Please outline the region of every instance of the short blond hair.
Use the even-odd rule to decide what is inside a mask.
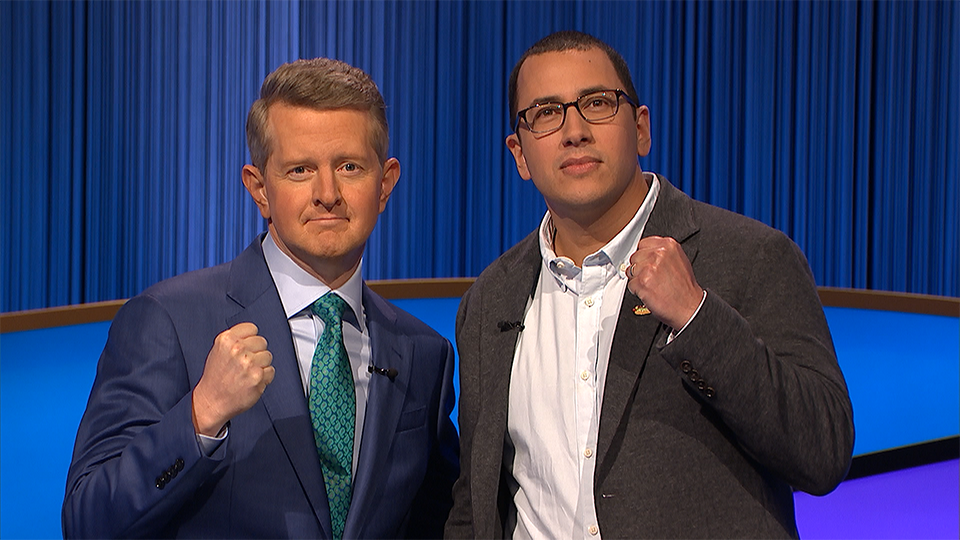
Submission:
[[[371,125],[371,143],[383,164],[387,158],[389,139],[384,100],[376,85],[367,73],[342,61],[325,58],[301,59],[282,65],[266,77],[261,87],[260,96],[251,106],[246,123],[246,136],[252,164],[262,171],[269,157],[271,151],[267,128],[269,107],[276,103],[309,108],[317,110],[352,109],[368,112],[374,121]]]

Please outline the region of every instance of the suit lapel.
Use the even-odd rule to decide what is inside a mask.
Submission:
[[[656,340],[660,337],[665,337],[666,328],[652,315],[637,315],[633,308],[640,305],[639,299],[628,290],[624,296],[611,348],[602,404],[598,437],[598,454],[599,458],[596,475],[599,479],[609,470],[609,464],[605,460],[634,397],[646,362],[656,351]],[[696,243],[693,239],[698,230],[689,198],[673,186],[664,177],[660,177],[660,193],[642,236],[657,236],[672,237],[680,243],[691,262],[695,259],[697,251]]]
[[[387,475],[377,473],[388,461],[388,455],[393,443],[412,372],[413,344],[408,337],[399,333],[396,327],[396,315],[393,307],[363,284],[363,302],[366,315],[366,324],[370,334],[372,364],[386,369],[393,368],[398,372],[396,379],[392,381],[386,376],[373,375],[369,383],[363,430],[351,504],[344,533],[344,537],[363,537],[366,521],[375,515],[378,505],[390,503],[382,500]]]
[[[487,289],[480,299],[480,349],[479,353],[481,409],[479,413],[481,419],[474,435],[475,444],[472,455],[474,521],[478,526],[489,525],[489,530],[476,530],[478,537],[500,537],[503,525],[496,520],[490,520],[488,516],[499,516],[497,505],[504,440],[506,433],[510,378],[514,356],[520,333],[518,329],[501,330],[500,322],[514,323],[523,320],[528,301],[536,287],[542,261],[536,230],[503,257],[496,268],[495,281],[487,284]]]
[[[611,348],[602,401],[597,446],[599,459],[597,470],[598,476],[603,470],[604,458],[608,451],[622,419],[634,394],[644,367],[662,326],[658,320],[649,314],[637,316],[634,312],[634,307],[639,305],[639,299],[627,290],[623,299]]]
[[[671,237],[678,241],[692,263],[696,260],[698,249],[697,234],[699,227],[694,210],[693,201],[685,194],[663,177],[658,175],[661,188],[657,202],[644,232],[644,236],[660,236]]]
[[[237,258],[231,268],[228,295],[242,307],[241,311],[227,320],[228,327],[244,321],[254,322],[267,342],[276,372],[274,380],[266,389],[260,401],[271,421],[274,429],[295,471],[318,520],[324,531],[331,531],[328,505],[311,422],[304,393],[290,330],[279,296],[263,257],[261,247],[262,235]]]

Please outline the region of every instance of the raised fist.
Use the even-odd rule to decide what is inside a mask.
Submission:
[[[216,436],[225,424],[235,416],[249,409],[259,400],[267,385],[271,383],[275,375],[275,368],[271,365],[272,355],[267,349],[267,341],[258,332],[257,325],[244,321],[218,334],[207,357],[203,373],[193,392],[193,419],[196,432],[211,437]]]

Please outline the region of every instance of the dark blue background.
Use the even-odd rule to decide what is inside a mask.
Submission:
[[[364,272],[371,279],[473,276],[538,224],[545,207],[531,183],[521,181],[502,141],[509,131],[505,82],[515,61],[532,42],[556,29],[588,30],[618,49],[631,67],[641,101],[650,107],[654,147],[641,166],[661,173],[693,197],[752,216],[788,233],[806,253],[819,285],[957,296],[960,243],[960,2],[796,2],[420,1],[214,1],[0,2],[0,312],[130,297],[165,277],[232,259],[264,226],[240,181],[240,167],[247,162],[243,123],[264,76],[283,62],[320,55],[342,59],[368,70],[385,94],[392,137],[391,152],[403,164],[401,182],[369,243]]]

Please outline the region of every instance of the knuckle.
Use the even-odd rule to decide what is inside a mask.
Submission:
[[[226,330],[216,336],[215,340],[215,344],[218,346],[225,347],[229,346],[232,338],[230,330]]]

